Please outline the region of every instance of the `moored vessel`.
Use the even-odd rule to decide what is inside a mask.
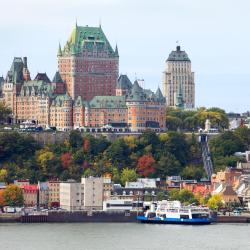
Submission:
[[[157,203],[156,210],[154,204],[152,204],[150,209],[145,212],[144,215],[137,216],[137,220],[144,223],[173,224],[193,224],[191,225],[200,224],[211,224],[210,210],[206,207],[193,206],[193,205],[186,206],[182,206],[179,201],[162,201]]]

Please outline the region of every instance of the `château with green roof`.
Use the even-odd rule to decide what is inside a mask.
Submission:
[[[117,81],[119,74],[119,54],[117,44],[114,50],[104,33],[102,27],[79,26],[76,24],[71,33],[68,40],[62,48],[59,43],[58,54],[57,52],[59,71],[62,79],[66,84],[67,91],[74,101],[80,95],[84,101],[90,101],[95,96],[108,96],[115,95],[115,90]]]

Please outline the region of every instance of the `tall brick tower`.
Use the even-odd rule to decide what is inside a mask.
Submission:
[[[89,26],[81,27],[76,25],[70,37],[63,48],[63,50],[59,44],[58,55],[58,65],[60,74],[62,78],[66,83],[67,91],[72,98],[75,99],[80,96],[86,101],[91,100],[94,96],[115,95],[117,82],[119,74],[119,56],[117,46],[114,51],[102,30],[101,26],[97,27],[87,27]]]

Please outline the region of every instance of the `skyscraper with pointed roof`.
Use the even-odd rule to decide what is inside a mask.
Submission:
[[[94,96],[98,96],[109,95],[107,96],[115,95],[116,85],[119,74],[119,55],[117,45],[115,51],[111,46],[102,29],[101,26],[97,27],[79,26],[76,24],[70,37],[63,48],[59,45],[58,54],[58,61],[59,71],[63,80],[65,81],[67,90],[70,96],[74,99],[80,96],[86,101],[91,100]]]
[[[194,73],[191,68],[191,61],[188,56],[186,52],[182,50],[180,46],[176,46],[176,51],[172,51],[166,61],[166,68],[163,74],[163,94],[166,98],[167,106],[171,106],[175,107],[180,106],[180,91],[181,90],[182,99],[182,103],[183,107],[188,108],[195,108],[195,90]]]

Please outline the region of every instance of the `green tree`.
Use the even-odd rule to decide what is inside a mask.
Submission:
[[[23,194],[22,189],[17,186],[13,184],[9,185],[8,185],[4,191],[3,196],[5,201],[8,206],[14,206],[12,207],[18,206],[16,207],[24,205],[23,204]]]
[[[129,161],[129,153],[130,153],[128,145],[125,143],[123,139],[117,139],[109,146],[105,152],[105,155],[107,159],[108,160],[114,165],[117,166],[120,170],[123,166],[128,165]]]
[[[81,147],[83,143],[83,139],[81,135],[80,131],[76,130],[72,130],[70,133],[69,138],[69,142],[71,147],[73,148],[77,148]]]
[[[138,180],[137,179],[137,174],[135,170],[134,169],[124,168],[121,173],[121,175],[120,180],[122,185],[125,185],[126,182],[130,182]]]
[[[184,179],[192,179],[199,180],[203,177],[205,173],[204,172],[204,168],[200,166],[190,165],[187,166],[182,170],[181,175]]]
[[[181,191],[180,189],[179,196],[178,195],[180,202],[186,204],[197,203],[197,201],[194,195],[191,191],[184,189],[182,189]]]
[[[156,195],[157,202],[158,201],[166,200],[167,196],[166,192],[162,191],[159,191]]]
[[[235,130],[235,135],[239,137],[243,142],[245,144],[245,148],[249,148],[250,142],[250,129],[244,126],[242,127],[240,127]]]
[[[0,102],[0,123],[6,122],[7,119],[12,112],[10,108],[9,108],[2,102]]]
[[[174,155],[170,153],[166,153],[165,155],[161,156],[161,157],[157,163],[156,167],[157,175],[160,177],[164,178],[167,176],[175,175],[180,172],[181,166],[179,162],[175,157]]]
[[[232,132],[231,131],[227,131],[209,140],[209,144],[211,152],[213,156],[213,157],[228,156],[232,155],[236,152],[241,152],[246,150],[247,149],[245,146],[243,141],[236,135]]]

